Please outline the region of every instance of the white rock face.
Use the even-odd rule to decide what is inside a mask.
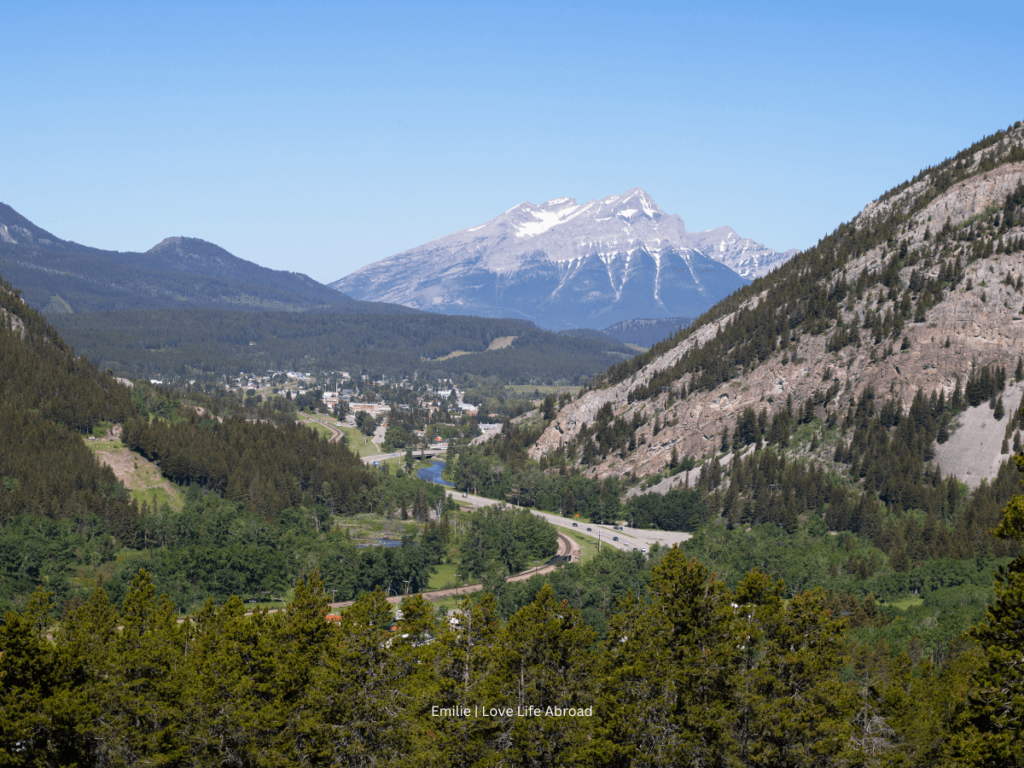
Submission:
[[[626,193],[580,204],[570,198],[559,198],[537,205],[526,201],[489,221],[372,264],[331,285],[355,298],[396,303],[428,310],[490,316],[526,317],[550,328],[601,327],[635,317],[696,316],[747,281],[768,272],[796,252],[780,253],[739,235],[726,227],[699,233],[688,233],[680,216],[666,214],[642,189],[632,189]]]

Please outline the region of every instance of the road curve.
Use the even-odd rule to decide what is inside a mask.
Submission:
[[[670,547],[683,542],[692,537],[692,533],[641,529],[624,526],[617,532],[613,524],[589,523],[534,509],[528,509],[531,513],[544,519],[556,527],[587,534],[598,539],[603,543],[625,551],[652,547],[654,543]],[[472,494],[463,494],[450,489],[447,494],[460,503],[469,504],[477,508],[502,503],[495,500]]]

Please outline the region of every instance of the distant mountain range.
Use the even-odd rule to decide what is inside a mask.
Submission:
[[[668,215],[640,188],[625,193],[581,204],[570,198],[559,198],[540,205],[525,202],[483,224],[449,235],[367,266],[330,285],[358,299],[389,302],[435,312],[529,319],[546,328],[602,327],[633,318],[696,317],[721,299],[791,258],[797,251],[778,252],[740,236],[728,227],[690,234],[679,215]]]
[[[59,238],[32,223],[9,206],[0,203],[0,273],[33,305],[49,315],[104,310],[192,307],[298,311],[321,310],[368,313],[380,310],[380,306],[357,301],[302,274],[268,269],[235,256],[216,245],[195,238],[169,237],[144,253],[124,253],[93,248]],[[389,312],[406,313],[413,310],[403,307],[388,307]]]

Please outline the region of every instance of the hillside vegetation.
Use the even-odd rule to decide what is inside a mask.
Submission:
[[[530,322],[428,314],[367,314],[256,312],[213,310],[158,310],[94,313],[53,316],[52,321],[66,337],[93,360],[124,375],[150,378],[168,374],[221,373],[274,370],[342,370],[400,377],[414,372],[495,376],[508,383],[580,383],[633,351],[611,338],[594,339],[573,337],[540,330]]]
[[[130,389],[80,356],[6,283],[0,282],[0,557],[0,608],[24,607],[35,589],[45,587],[65,614],[102,584],[112,598],[120,600],[141,566],[150,570],[155,585],[182,611],[196,609],[209,595],[225,601],[232,593],[266,598],[286,596],[299,578],[319,567],[338,599],[349,599],[368,589],[407,582],[413,590],[425,587],[437,563],[473,550],[451,534],[441,488],[405,475],[368,469],[343,441],[334,443],[295,421],[293,402],[282,397],[258,404],[219,394],[175,391],[138,381]],[[113,463],[111,455],[89,447],[114,449],[109,432],[120,434],[116,457],[127,477],[151,460],[171,493],[132,493],[97,456]],[[377,515],[377,530],[395,530],[409,545],[394,549],[360,548],[344,523],[369,510]],[[494,555],[484,552],[474,562],[487,565]],[[528,543],[534,532],[526,532],[519,538]]]
[[[301,274],[268,269],[234,256],[216,245],[195,238],[169,237],[144,254],[100,250],[61,239],[30,222],[7,205],[0,203],[0,225],[4,225],[5,237],[0,239],[0,271],[34,307],[48,315],[101,310],[150,309],[158,307],[213,307],[292,311],[328,308],[344,311],[352,299]],[[359,302],[368,313],[372,303]]]
[[[131,391],[80,357],[6,284],[0,284],[0,381],[4,437],[0,447],[0,762],[16,765],[675,766],[1018,766],[1024,763],[1020,712],[1024,685],[1024,495],[1020,495],[1023,361],[1017,308],[1024,285],[1024,128],[1019,123],[883,196],[856,220],[648,354],[615,367],[579,396],[549,393],[531,415],[478,446],[453,444],[448,469],[461,487],[590,518],[619,515],[641,524],[694,531],[682,548],[608,553],[514,584],[504,577],[552,555],[558,535],[530,512],[505,506],[470,511],[406,473],[367,469],[347,447],[295,422],[295,402],[152,386],[139,379]],[[90,432],[107,432],[116,421],[127,449],[152,460],[183,495],[181,507],[137,501],[85,446]],[[447,320],[465,353],[445,363],[540,351],[552,358],[598,340],[518,329],[495,334]],[[935,463],[969,414],[973,428],[1002,430],[999,469],[972,488]],[[420,595],[406,598],[398,617],[388,596],[424,588],[441,564],[448,578],[482,578],[485,588],[451,614],[433,610]],[[259,323],[224,312],[224,345],[259,332]],[[395,320],[382,337],[366,330],[367,353],[385,354],[386,344],[416,329]],[[359,546],[382,536],[402,537],[402,547]],[[496,338],[512,336],[510,348],[486,351]],[[412,422],[414,414],[395,408],[389,418]],[[355,601],[328,615],[329,599]],[[254,606],[289,603],[273,614]]]

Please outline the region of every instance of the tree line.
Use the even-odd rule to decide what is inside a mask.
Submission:
[[[345,370],[354,373],[402,377],[420,371],[437,377],[450,375],[495,376],[507,383],[579,383],[632,354],[631,350],[610,337],[596,339],[567,336],[539,329],[528,321],[431,314],[352,314],[341,312],[265,312],[201,309],[158,309],[50,315],[60,332],[99,365],[132,377],[151,378],[171,374],[195,378],[195,371],[220,374],[259,370]],[[509,347],[487,351],[492,340],[509,336],[516,337]],[[451,357],[446,357],[454,352],[472,352]]]
[[[181,765],[303,765],[598,766],[751,765],[824,766],[890,764],[1016,765],[1021,759],[1014,694],[1021,682],[1019,637],[1011,630],[1024,607],[1024,559],[1017,558],[997,579],[997,602],[969,633],[977,645],[964,645],[941,666],[907,652],[884,657],[846,643],[850,624],[869,626],[880,610],[873,602],[818,590],[794,592],[756,568],[729,585],[705,566],[674,548],[661,554],[646,578],[647,597],[628,589],[613,609],[602,641],[574,606],[546,584],[503,622],[495,595],[464,601],[456,613],[438,615],[418,596],[404,601],[399,619],[380,590],[365,595],[343,613],[327,616],[328,588],[317,572],[299,582],[287,611],[246,615],[241,599],[208,605],[190,621],[176,622],[173,604],[158,595],[147,570],[138,570],[120,603],[112,603],[101,588],[53,629],[49,596],[40,590],[21,612],[8,612],[0,629],[0,748],[12,764]],[[1024,496],[1011,503],[997,533],[1019,538],[1024,527]],[[619,572],[620,580],[633,581],[629,565]]]

